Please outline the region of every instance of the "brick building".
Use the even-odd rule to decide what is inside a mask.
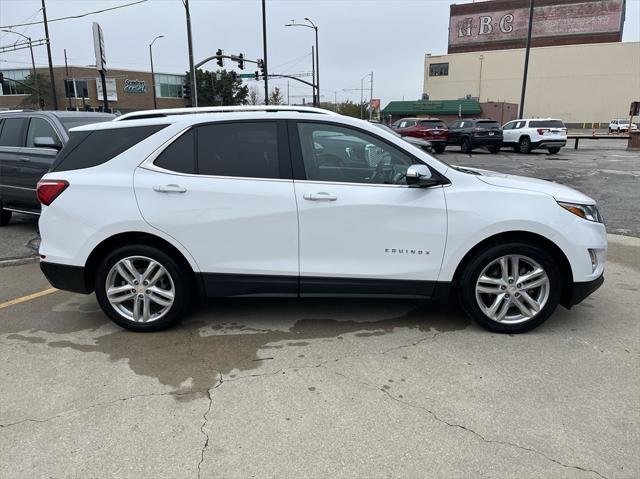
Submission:
[[[59,109],[99,110],[103,107],[102,86],[98,72],[94,68],[71,66],[67,67],[53,67]],[[127,112],[154,108],[153,84],[151,72],[114,69],[107,73],[107,90],[109,105],[114,111]],[[0,70],[4,75],[5,80],[0,89],[0,109],[33,108],[37,106],[29,90],[15,81],[22,82],[32,73],[31,69],[12,69],[10,70]],[[158,108],[186,107],[187,101],[182,97],[183,89],[184,75],[155,73],[156,99]],[[49,80],[49,68],[37,68],[37,74]],[[53,109],[51,96],[45,99],[45,109]]]

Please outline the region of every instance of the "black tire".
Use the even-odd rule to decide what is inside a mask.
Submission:
[[[103,261],[97,267],[94,286],[97,299],[104,313],[115,323],[124,328],[132,331],[141,332],[159,331],[170,327],[177,323],[181,318],[189,312],[192,303],[194,287],[191,272],[186,269],[189,265],[183,265],[171,256],[159,249],[145,245],[130,245],[119,248],[107,255]],[[173,281],[174,293],[173,303],[165,314],[158,319],[147,323],[136,322],[123,316],[115,309],[107,298],[106,289],[107,278],[112,267],[121,260],[133,256],[149,258],[159,263],[168,273]]]
[[[3,208],[1,201],[0,203],[0,227],[8,225],[12,217],[12,211],[7,210]]]
[[[531,141],[529,137],[521,137],[518,144],[518,150],[520,153],[527,154],[531,152]]]
[[[445,150],[447,145],[442,143],[437,143],[439,144],[434,144],[433,147],[434,151],[439,154],[443,153]]]
[[[492,146],[487,148],[491,154],[496,154],[500,152],[501,147],[499,146]]]
[[[561,148],[559,147],[552,147],[554,148],[549,148],[548,150],[550,154],[557,154],[559,152]]]
[[[467,154],[471,154],[471,153],[473,149],[470,139],[466,137],[462,139],[461,146],[461,152]]]
[[[474,256],[466,265],[459,278],[458,291],[461,304],[466,314],[485,328],[493,332],[513,334],[526,332],[537,327],[547,320],[554,311],[559,303],[562,292],[561,274],[557,264],[551,255],[541,248],[528,243],[520,242],[511,242],[504,244],[498,244],[487,247]],[[540,311],[531,318],[519,323],[507,323],[495,321],[485,314],[480,307],[476,298],[476,284],[481,273],[493,261],[508,254],[516,254],[535,260],[546,273],[549,280],[549,292],[546,302]]]

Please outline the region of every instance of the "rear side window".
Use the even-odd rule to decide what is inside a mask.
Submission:
[[[72,132],[68,143],[61,151],[53,165],[51,171],[65,171],[93,167],[105,163],[167,126],[166,125],[147,126],[98,130],[83,132]]]
[[[154,164],[168,170],[181,173],[193,174],[196,172],[195,165],[195,135],[194,130],[189,130],[174,141],[159,155]]]
[[[2,129],[0,132],[0,146],[19,147],[24,147],[24,126],[27,121],[23,118],[5,118],[2,125]]]
[[[562,121],[558,120],[533,120],[529,122],[530,128],[541,128],[539,127],[548,128],[564,128],[565,126]]]
[[[429,128],[445,128],[446,126],[444,122],[439,120],[423,120],[419,122],[421,126]]]
[[[278,137],[277,124],[273,122],[239,122],[235,123],[203,125],[197,128],[197,165],[198,173],[204,175],[263,178],[280,178],[280,168],[278,154]]]

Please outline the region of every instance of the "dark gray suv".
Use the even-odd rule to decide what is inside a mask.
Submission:
[[[8,225],[13,212],[38,215],[40,211],[40,204],[36,195],[36,184],[51,166],[58,152],[69,139],[69,129],[86,124],[113,120],[115,115],[100,113],[53,111],[25,111],[0,112],[0,226]]]

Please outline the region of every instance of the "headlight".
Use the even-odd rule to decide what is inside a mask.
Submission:
[[[584,219],[595,222],[599,223],[603,223],[603,219],[598,210],[596,205],[586,205],[570,203],[562,202],[558,202],[559,205],[568,211]]]

